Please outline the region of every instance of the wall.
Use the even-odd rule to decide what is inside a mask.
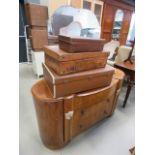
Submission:
[[[46,6],[50,5],[49,4],[49,0],[40,0],[40,4]]]
[[[71,0],[40,0],[40,4],[47,6],[48,6],[48,10],[49,16],[51,16],[57,8],[63,5],[69,5]]]

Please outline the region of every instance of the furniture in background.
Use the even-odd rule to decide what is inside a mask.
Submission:
[[[131,43],[131,47],[132,47],[129,54],[128,58],[125,60],[124,61],[124,62],[128,61],[132,64],[133,63],[131,59],[132,55],[136,54],[134,53],[135,51],[135,38],[134,41],[130,41]]]
[[[75,0],[71,0],[70,6],[71,4],[71,6],[83,9],[87,9],[92,11],[96,16],[98,20],[98,21],[100,24],[100,26],[102,21],[102,17],[104,2],[101,0],[77,0],[79,1]]]
[[[128,83],[127,90],[123,104],[123,107],[125,107],[130,93],[131,89],[135,83],[135,65],[134,61],[133,63],[131,63],[128,61],[125,62],[115,63],[114,66],[115,67],[122,70],[126,75]]]
[[[130,25],[130,23],[133,11],[134,11],[134,5],[130,4],[126,4],[125,2],[117,0],[105,0],[104,2],[103,15],[101,29],[101,37],[107,40],[105,41],[107,42],[111,41],[113,37],[112,36],[114,35],[112,35],[114,31],[117,36],[119,36],[118,40],[120,43],[120,45],[125,45],[126,43],[127,38]],[[118,20],[117,24],[115,18],[118,10],[121,11],[121,15],[123,12],[123,16],[122,20]],[[119,28],[119,30],[115,29],[118,28]],[[118,33],[119,31],[119,35]]]
[[[28,27],[28,38],[30,41],[31,46],[32,64],[34,73],[39,77],[43,75],[42,63],[44,62],[44,54],[43,49],[45,45],[49,45],[56,44],[58,43],[58,39],[57,36],[48,36],[47,24],[48,18],[48,8],[47,6],[37,5],[39,4],[26,3],[25,5],[25,9],[27,21]]]
[[[37,75],[38,78],[43,75],[42,63],[44,62],[44,51],[40,51],[36,52],[32,50],[32,66],[34,74]]]
[[[109,65],[114,66],[115,63],[119,63],[122,62],[128,58],[131,50],[131,47],[125,46],[121,45],[123,46],[119,46],[119,47],[115,49],[115,53],[114,54],[115,56],[113,60],[110,60],[110,58],[107,62]]]
[[[114,54],[115,54],[115,51],[120,45],[119,41],[112,40],[109,42],[104,44],[104,46],[103,51],[107,51],[111,53],[110,54],[108,58],[108,59],[112,59]]]
[[[48,38],[47,27],[48,13],[48,9],[46,6],[42,6],[37,4],[34,4],[26,3],[25,6],[26,17],[28,26],[28,37],[30,40],[31,45],[32,63],[34,73],[39,77],[39,76],[43,75],[43,71],[41,65],[43,61],[44,63],[44,56],[43,47],[44,45],[48,45]]]

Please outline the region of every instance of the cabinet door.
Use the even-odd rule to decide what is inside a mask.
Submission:
[[[119,40],[121,45],[125,45],[126,43],[127,38],[129,30],[131,20],[132,14],[132,12],[130,11],[124,10],[124,17],[122,25],[122,27],[120,35],[120,40]]]
[[[88,91],[90,92],[78,94],[74,96],[64,100],[64,107],[65,117],[64,123],[65,121],[65,128],[64,126],[65,132],[65,140],[66,142],[90,127],[96,123],[107,117],[111,115],[113,110],[114,105],[115,97],[118,81],[119,80],[113,80],[113,81],[109,87],[104,88],[93,91]]]
[[[107,42],[111,41],[112,35],[113,26],[114,22],[115,13],[117,9],[117,8],[111,5],[107,4],[106,4],[104,8],[103,15],[102,29],[101,27],[102,32],[101,37],[104,38],[106,42]]]

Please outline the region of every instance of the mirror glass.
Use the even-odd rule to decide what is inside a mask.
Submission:
[[[79,36],[85,37],[100,38],[101,30],[100,24],[99,23],[95,15],[92,11],[85,9],[80,9],[76,8],[66,5],[67,6],[62,6],[58,8],[50,18],[48,22],[48,33],[52,35],[56,35],[62,34],[59,32],[63,32],[63,35],[71,35],[79,34]],[[76,24],[76,28],[74,28],[75,26]],[[79,33],[79,31],[80,31],[82,32]],[[78,28],[79,26],[79,29]],[[77,32],[78,31],[78,34]]]
[[[122,25],[124,14],[125,13],[121,10],[119,8],[116,12],[114,22],[112,34],[112,39],[115,40],[119,40],[120,33]]]

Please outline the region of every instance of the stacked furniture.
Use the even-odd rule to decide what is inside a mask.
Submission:
[[[103,40],[96,40],[77,38],[72,38],[68,37],[60,36],[59,40],[61,40],[59,46],[46,46],[44,50],[45,52],[45,63],[43,63],[44,78],[35,84],[32,88],[32,93],[35,104],[35,106],[41,138],[45,146],[51,149],[56,149],[64,147],[71,139],[78,135],[85,130],[89,128],[98,122],[112,115],[116,107],[117,100],[121,89],[122,83],[124,77],[124,73],[119,70],[115,70],[113,67],[106,65],[107,60],[109,53],[102,51],[103,47],[97,46],[95,45],[99,44],[103,46]],[[92,51],[92,45],[94,49]],[[96,52],[94,47],[94,46],[96,47]],[[78,53],[77,49],[80,51]]]
[[[38,77],[42,75],[43,75],[42,64],[44,61],[44,54],[43,47],[46,45],[57,43],[57,38],[53,36],[48,37],[48,29],[47,31],[48,25],[47,27],[48,21],[48,8],[47,6],[37,5],[39,4],[26,3],[25,5],[25,9],[27,21],[28,26],[29,24],[28,35],[30,40],[31,46],[32,59],[33,69],[35,73]]]
[[[48,12],[48,8],[45,6],[41,6],[37,4],[32,4],[29,3],[25,4],[25,13],[26,11],[27,24],[29,25],[28,34],[29,38],[30,38],[32,59],[33,69],[34,73],[39,77],[39,76],[43,75],[42,64],[43,61],[44,63],[44,56],[43,47],[44,45],[48,45],[48,35],[47,28]]]

